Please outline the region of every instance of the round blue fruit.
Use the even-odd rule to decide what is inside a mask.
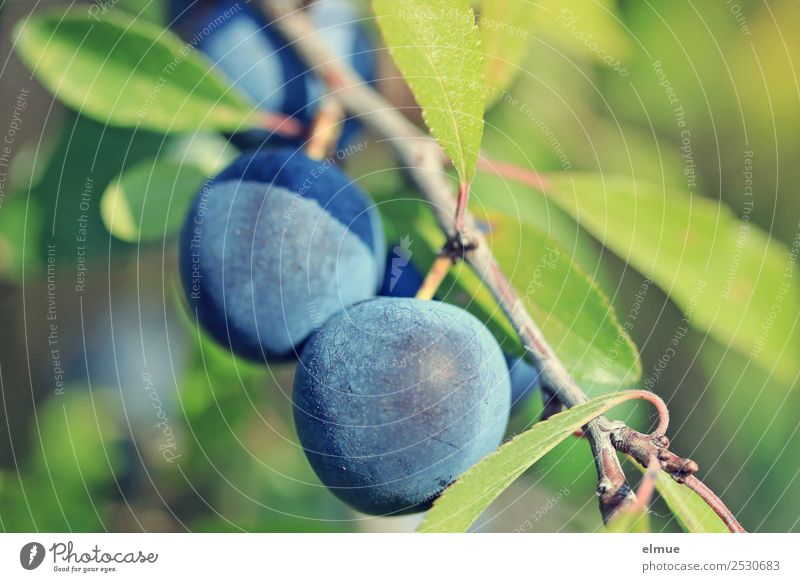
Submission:
[[[318,162],[291,148],[245,153],[201,189],[197,195],[183,228],[180,244],[180,266],[183,285],[193,315],[213,337],[239,355],[255,359],[280,359],[291,357],[313,330],[343,308],[374,296],[383,277],[385,249],[379,215],[370,198],[340,170],[326,162]]]
[[[512,411],[515,411],[522,407],[528,398],[540,388],[540,374],[536,367],[529,363],[522,357],[514,357],[506,355],[506,360],[511,386],[511,393]]]
[[[411,254],[408,241],[399,241],[388,254],[385,272],[379,295],[387,297],[415,297],[424,280],[423,276],[411,262]],[[520,410],[529,397],[539,389],[539,373],[537,369],[523,358],[505,355],[510,381],[511,391],[512,413]]]
[[[508,373],[500,347],[492,335],[475,317],[458,307],[438,302],[382,297],[356,304],[332,318],[310,338],[303,351],[294,382],[295,421],[299,439],[316,474],[335,495],[362,512],[379,515],[406,513],[423,510],[457,477],[500,444],[508,423],[510,400]]]
[[[411,262],[411,254],[407,243],[401,241],[388,253],[385,272],[379,295],[387,297],[415,297],[424,280],[423,276]],[[512,412],[519,410],[527,400],[539,387],[539,374],[536,368],[521,357],[514,357],[506,355],[506,359],[511,387]]]
[[[264,17],[255,2],[249,4],[238,0],[170,0],[168,18],[173,29],[185,40],[207,55],[232,83],[262,109],[295,117],[308,126],[311,122],[325,91],[324,85],[314,72],[309,70],[294,50]],[[372,45],[359,19],[354,3],[350,0],[321,0],[312,4],[307,10],[309,18],[319,31],[319,37],[337,58],[346,59],[365,80],[372,82],[376,79],[376,61]],[[254,130],[237,134],[231,138],[240,149],[256,149],[268,139],[274,144],[280,141],[268,131]],[[348,120],[342,130],[342,143],[346,142],[359,127],[354,120]]]

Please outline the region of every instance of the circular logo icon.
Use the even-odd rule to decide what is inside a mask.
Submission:
[[[45,549],[43,545],[37,542],[30,542],[23,546],[20,552],[20,562],[23,568],[27,570],[33,570],[40,566],[45,557]]]

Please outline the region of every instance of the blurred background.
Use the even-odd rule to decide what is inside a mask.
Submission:
[[[345,507],[317,481],[297,442],[291,420],[292,364],[265,367],[235,358],[198,332],[186,316],[177,279],[176,238],[163,236],[164,224],[182,221],[186,200],[164,205],[160,225],[127,224],[113,237],[103,199],[117,176],[158,155],[179,160],[189,152],[209,175],[236,152],[220,135],[177,137],[104,126],[63,107],[34,79],[12,51],[12,25],[35,10],[69,2],[8,0],[0,3],[0,131],[5,135],[0,164],[0,529],[7,531],[412,531],[419,517],[368,518]],[[793,0],[744,0],[709,2],[614,0],[561,2],[541,0],[530,7],[539,13],[525,66],[508,95],[489,111],[484,145],[493,157],[547,171],[585,171],[625,175],[682,189],[696,179],[694,193],[719,201],[789,247],[800,228],[800,163],[800,82],[795,64],[800,58],[800,4]],[[611,298],[623,322],[636,304],[641,306],[629,329],[642,353],[645,376],[659,370],[653,389],[671,406],[673,450],[698,461],[704,478],[750,531],[800,531],[800,451],[798,381],[779,380],[704,333],[691,329],[665,367],[657,367],[685,316],[661,291],[578,229],[575,223],[536,192],[481,176],[474,188],[479,201],[501,189],[513,199],[526,200],[525,212],[565,247]],[[596,481],[588,445],[572,438],[542,460],[499,499],[480,521],[480,531],[594,531],[602,529],[594,493]],[[348,171],[375,189],[401,188],[397,172],[374,170],[395,166],[379,144],[348,160]],[[164,25],[164,10],[159,0],[116,0],[113,7]],[[532,423],[541,405],[536,397],[512,419],[511,434]],[[400,107],[414,106],[396,79],[378,84]],[[678,525],[658,501],[653,515],[655,531],[678,531]],[[654,62],[670,82],[687,123],[681,128]],[[616,415],[646,429],[650,415],[643,405]],[[682,154],[686,127],[691,131],[691,173]]]

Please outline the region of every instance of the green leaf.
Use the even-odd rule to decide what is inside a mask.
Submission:
[[[418,531],[436,533],[457,533],[466,532],[488,506],[507,488],[530,467],[579,428],[616,405],[632,398],[630,393],[621,392],[602,396],[553,416],[549,420],[537,423],[530,429],[507,442],[468,470],[443,493],[426,516]]]
[[[641,508],[633,510],[621,512],[616,515],[606,524],[605,529],[607,533],[651,533],[649,514],[645,508]]]
[[[93,18],[83,6],[66,11],[48,11],[39,13],[17,25],[15,46],[20,56],[40,81],[62,101],[79,112],[107,124],[130,127],[139,127],[162,132],[185,132],[201,130],[235,131],[259,126],[260,115],[255,107],[210,69],[208,64],[191,45],[183,42],[172,33],[142,19],[135,19],[118,11],[110,11],[100,19]]]
[[[539,28],[546,37],[554,39],[559,45],[566,47],[572,54],[578,54],[595,62],[609,67],[626,76],[628,72],[622,61],[631,51],[631,41],[624,27],[615,13],[615,2],[611,0],[572,0],[566,3],[561,0],[538,0],[530,4]],[[491,3],[495,0],[487,0],[485,4]]]
[[[629,178],[579,174],[552,174],[545,193],[598,240],[639,271],[652,279],[684,310],[687,324],[708,332],[719,341],[751,359],[786,382],[792,382],[797,372],[796,354],[800,352],[800,327],[796,323],[800,307],[800,287],[795,263],[800,252],[800,238],[791,251],[750,223],[738,220],[728,208],[702,196],[678,191],[665,191],[662,187]]]
[[[480,12],[479,25],[481,36],[481,46],[484,56],[484,75],[488,90],[486,108],[496,102],[511,84],[519,71],[532,39],[532,30],[537,14],[527,0],[492,0],[483,4]]]
[[[500,213],[486,214],[472,208],[487,231],[487,238],[500,265],[520,295],[524,304],[578,382],[617,387],[630,385],[641,376],[641,364],[637,349],[619,322],[605,295],[572,261],[569,253],[532,225],[520,222]],[[408,235],[411,239],[411,262],[418,271],[425,273],[446,240],[426,203],[414,198],[383,200],[378,196],[388,240],[397,241]],[[461,261],[452,269],[437,294],[437,298],[460,305],[474,314],[490,328],[506,353],[523,356],[524,350],[517,335],[491,294],[471,269]]]
[[[656,489],[675,516],[683,529],[688,533],[729,533],[727,526],[701,498],[693,491],[687,487],[676,482],[668,475],[662,471],[658,476],[656,483]],[[633,463],[641,472],[646,470],[637,463]]]
[[[191,164],[165,160],[141,162],[125,172],[108,186],[102,196],[100,210],[104,224],[112,235],[127,242],[161,241],[179,231],[192,200],[206,179],[206,172]]]
[[[473,11],[468,0],[374,0],[373,5],[379,26],[396,64],[404,76],[421,108],[427,125],[452,161],[462,182],[470,183],[474,175],[484,126],[483,118],[486,92],[479,33]]]

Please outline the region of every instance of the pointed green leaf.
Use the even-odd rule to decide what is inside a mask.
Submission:
[[[483,76],[483,62],[480,46],[480,38],[473,11],[468,0],[374,0],[373,5],[379,26],[396,64],[404,76],[423,112],[423,116],[429,128],[450,158],[462,182],[471,183],[475,171],[483,130],[483,118],[486,88]]]
[[[112,9],[100,19],[93,18],[84,6],[67,11],[44,11],[18,23],[15,46],[22,59],[44,85],[68,106],[101,122],[120,126],[144,128],[162,132],[187,132],[201,129],[229,131],[258,127],[260,115],[256,108],[213,71],[191,44],[184,43],[172,33],[142,19],[136,19]]]
[[[621,392],[600,397],[565,411],[535,425],[530,429],[502,445],[499,449],[484,458],[468,470],[443,493],[426,516],[418,531],[436,533],[457,533],[466,532],[488,506],[523,473],[557,445],[566,439],[576,430],[616,405],[631,398],[629,393]]]
[[[537,13],[528,0],[491,0],[482,4],[480,12],[479,25],[481,36],[481,46],[484,56],[484,74],[487,86],[487,108],[503,96],[504,91],[510,86],[519,71],[533,37],[532,32]]]
[[[728,208],[700,195],[670,190],[629,178],[579,174],[555,174],[549,176],[545,193],[598,240],[639,271],[652,279],[685,311],[687,324],[708,332],[720,342],[730,346],[787,382],[793,382],[797,373],[796,353],[800,353],[800,283],[796,266],[800,250],[800,236],[789,250],[748,221],[740,221]]]

